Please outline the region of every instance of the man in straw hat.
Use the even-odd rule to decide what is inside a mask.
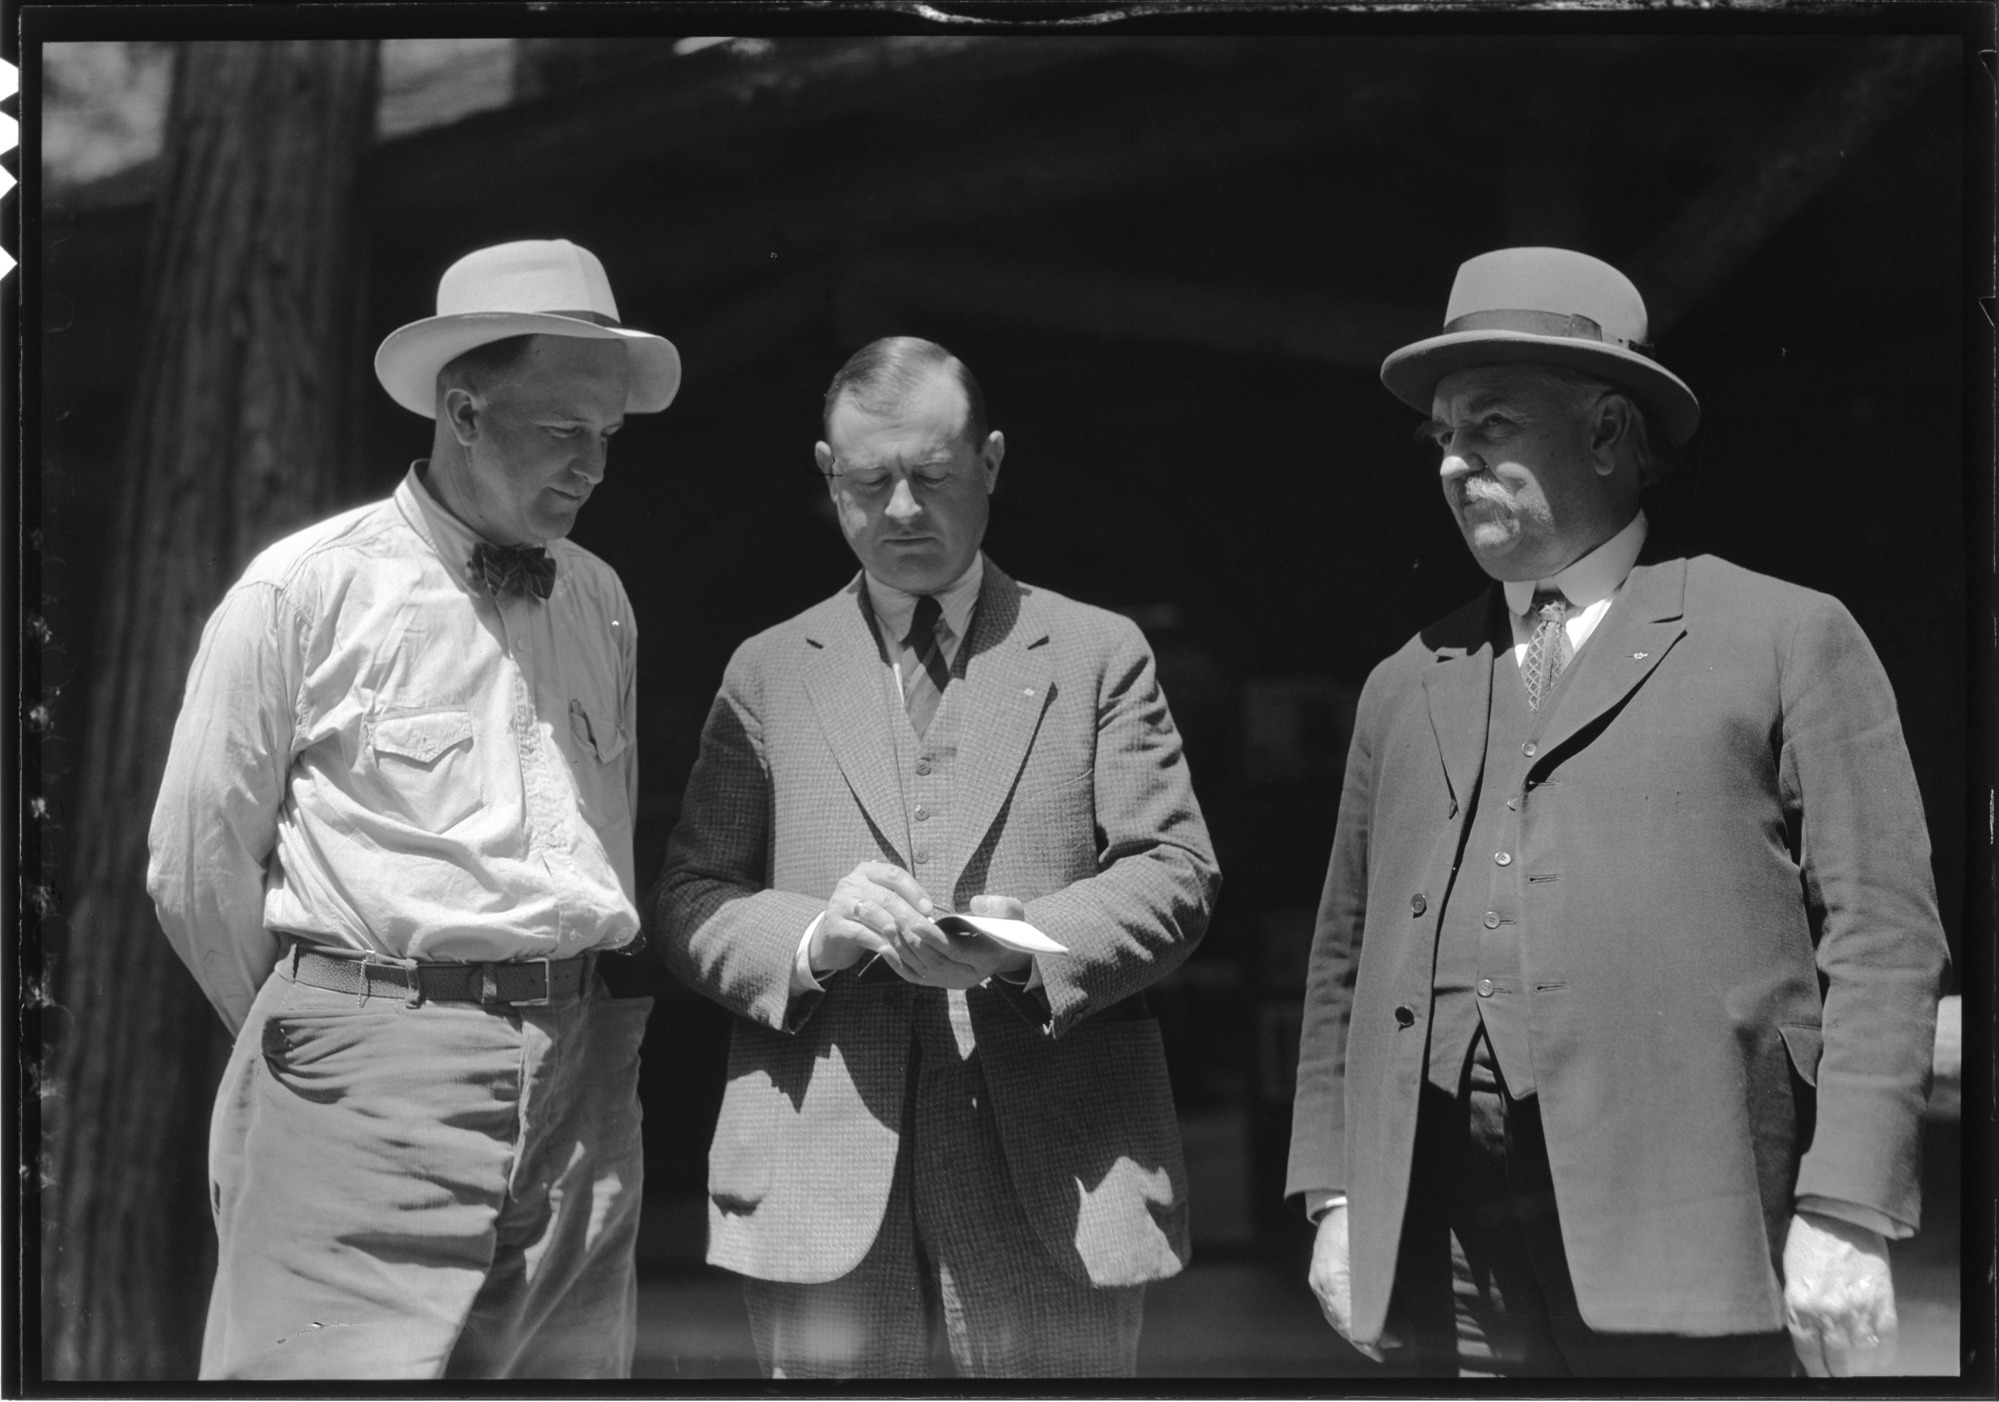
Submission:
[[[149,885],[167,935],[236,1038],[212,1119],[210,1179],[220,1252],[203,1352],[203,1378],[617,1377],[629,1373],[636,1321],[632,1252],[642,1187],[635,1059],[651,1000],[612,1000],[593,966],[637,935],[633,872],[635,621],[619,579],[601,560],[563,538],[604,475],[608,442],[628,414],[663,410],[677,391],[679,358],[666,340],[621,326],[602,264],[584,248],[558,240],[509,243],[468,254],[443,274],[434,316],[396,330],[376,353],[377,376],[398,404],[436,420],[430,457],[413,465],[391,498],[302,530],[259,554],[210,619],[192,668],[151,830]]]
[[[1471,1375],[1773,1375],[1882,1369],[1892,1361],[1896,1319],[1885,1244],[1919,1225],[1919,1130],[1944,953],[1922,810],[1888,680],[1855,622],[1837,600],[1706,557],[1675,557],[1650,541],[1640,493],[1699,420],[1692,391],[1647,355],[1644,303],[1617,269],[1573,251],[1521,247],[1475,257],[1460,268],[1441,334],[1395,351],[1380,373],[1396,397],[1429,416],[1446,501],[1491,587],[1378,665],[1362,693],[1310,965],[1287,1187],[1319,1221],[1310,1281],[1331,1324],[1369,1356]]]

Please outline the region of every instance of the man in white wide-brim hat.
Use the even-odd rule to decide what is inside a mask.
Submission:
[[[1330,1323],[1360,1350],[1426,1370],[1500,1376],[1728,1376],[1883,1371],[1892,1364],[1896,1324],[1886,1245],[1919,1225],[1919,1133],[1945,945],[1936,910],[1923,812],[1887,677],[1851,615],[1834,598],[1650,541],[1640,494],[1699,421],[1695,395],[1649,354],[1643,300],[1611,265],[1566,249],[1514,248],[1474,257],[1459,269],[1442,333],[1393,352],[1380,372],[1391,392],[1429,418],[1445,499],[1491,587],[1378,665],[1363,690],[1308,977],[1287,1188],[1319,1223],[1310,1280]]]
[[[636,1057],[651,1000],[610,998],[595,963],[638,935],[633,879],[635,620],[616,573],[565,537],[604,475],[608,442],[628,414],[663,410],[679,385],[678,354],[665,339],[621,326],[601,263],[572,242],[511,242],[467,254],[442,276],[435,315],[393,332],[376,353],[377,376],[398,404],[436,420],[431,456],[413,465],[391,498],[305,529],[260,553],[211,617],[192,668],[152,826],[149,884],[164,930],[236,1038],[211,1127],[211,1175],[219,1257],[203,1349],[203,1378],[626,1377],[636,1331],[633,1254],[642,1180]]]

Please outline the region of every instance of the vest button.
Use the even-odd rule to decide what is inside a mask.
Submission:
[[[920,805],[914,809],[914,817],[919,821],[927,820],[930,815],[929,811],[924,806]]]
[[[1480,980],[1476,986],[1476,991],[1479,997],[1490,997],[1494,993],[1495,985],[1490,978]]]
[[[915,766],[915,772],[919,775],[928,776],[932,771],[932,762],[927,758],[919,760]]]
[[[1489,910],[1484,917],[1484,924],[1487,929],[1496,929],[1500,925],[1501,920],[1497,913]]]
[[[1415,1020],[1415,1015],[1413,1009],[1406,1005],[1398,1005],[1394,1010],[1394,1018],[1398,1025],[1405,1028],[1412,1026]]]
[[[1427,908],[1426,896],[1419,891],[1411,896],[1410,905],[1412,916],[1420,916],[1424,914]]]
[[[1519,804],[1519,799],[1516,797],[1509,797],[1505,803],[1506,808],[1511,811],[1517,811]]]
[[[914,861],[919,864],[927,863],[930,855],[927,849],[917,848],[913,854]]]
[[[1530,741],[1522,744],[1522,753],[1527,757],[1531,758],[1535,756],[1537,752],[1537,747],[1535,743]]]
[[[1496,864],[1500,866],[1505,866],[1510,865],[1513,859],[1510,853],[1504,851],[1496,852],[1494,859]]]

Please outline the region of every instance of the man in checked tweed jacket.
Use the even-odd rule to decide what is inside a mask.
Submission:
[[[1158,1030],[1142,991],[1185,959],[1203,932],[1220,880],[1178,738],[1141,632],[1120,617],[1011,580],[978,551],[1004,450],[967,368],[934,343],[897,337],[864,347],[832,381],[817,459],[863,573],[827,601],[745,642],[727,667],[650,910],[673,971],[735,1014],[726,1093],[710,1157],[710,1261],[740,1273],[760,1362],[774,1376],[917,1376],[927,1371],[940,1326],[958,1371],[971,1377],[1133,1374],[1144,1282],[1176,1274],[1188,1257],[1186,1180]],[[1068,952],[1030,955],[934,923],[951,912],[1025,920]]]

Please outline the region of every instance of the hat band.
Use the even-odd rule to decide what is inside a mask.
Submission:
[[[537,314],[555,316],[588,321],[594,324],[610,328],[621,328],[621,323],[615,319],[592,310],[548,309],[540,309]]]
[[[1649,356],[1651,348],[1648,343],[1632,341],[1606,334],[1594,319],[1578,314],[1565,314],[1533,309],[1488,309],[1464,314],[1447,322],[1443,329],[1444,334],[1497,330],[1593,341],[1621,347]]]

